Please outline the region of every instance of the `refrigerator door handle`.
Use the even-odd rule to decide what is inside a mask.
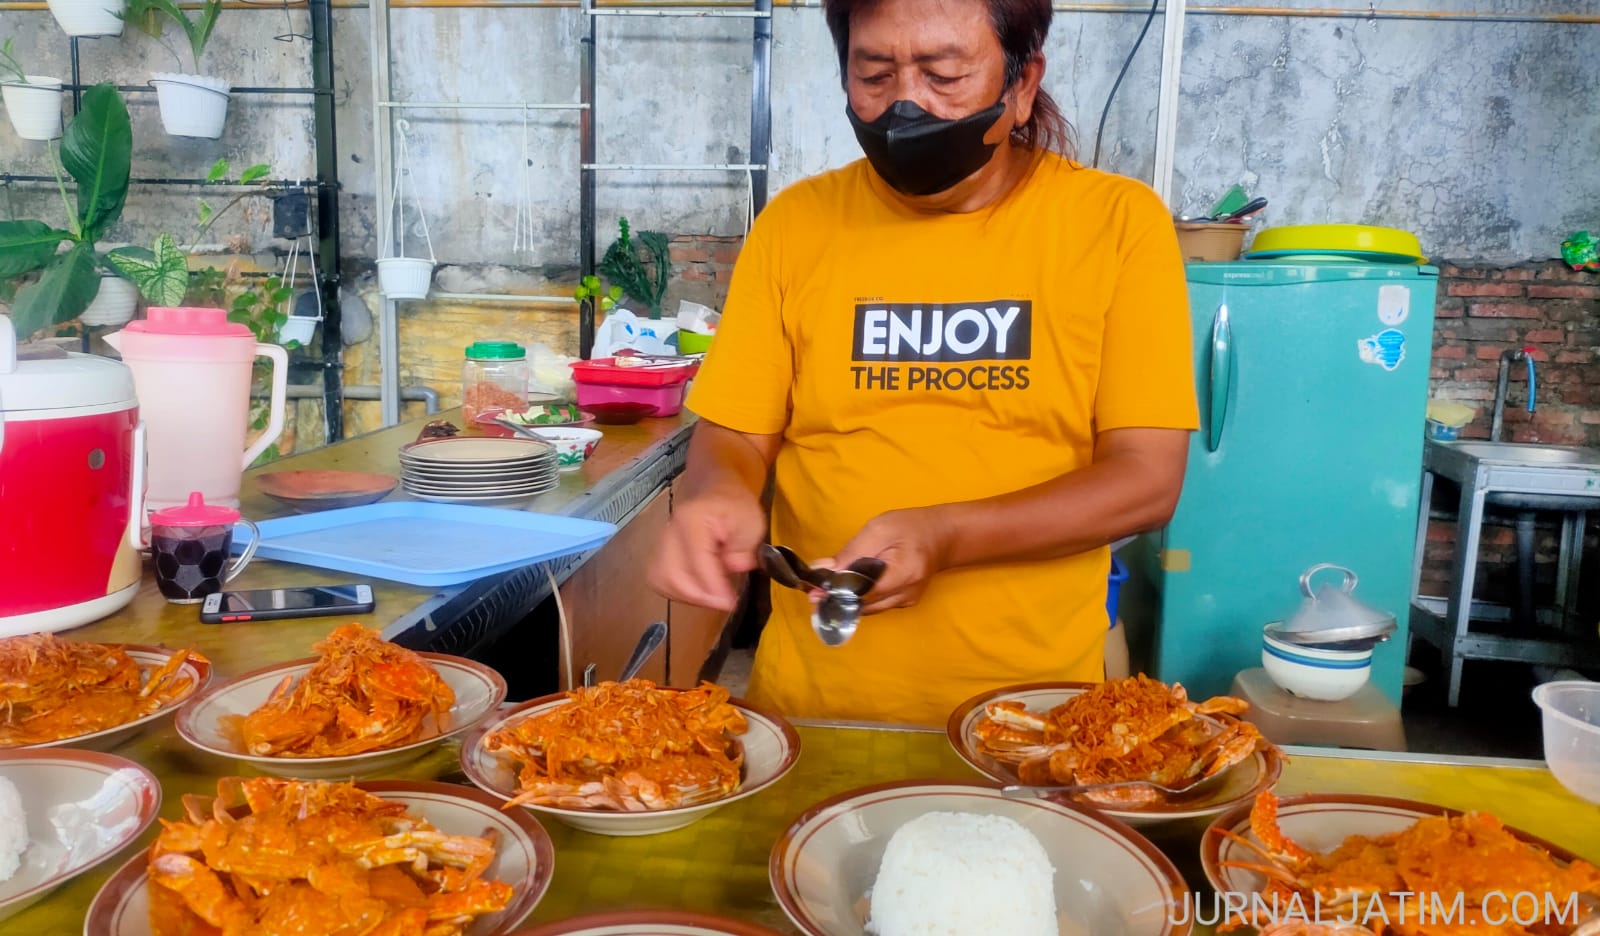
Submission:
[[[1212,330],[1209,381],[1210,413],[1207,440],[1208,451],[1214,452],[1219,448],[1227,414],[1229,388],[1232,380],[1233,364],[1233,345],[1228,307],[1224,302],[1218,308],[1214,318]]]

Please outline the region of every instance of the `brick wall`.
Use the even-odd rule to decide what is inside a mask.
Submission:
[[[1432,393],[1437,398],[1458,400],[1479,411],[1462,438],[1488,439],[1500,354],[1509,348],[1532,347],[1535,366],[1535,412],[1526,412],[1526,364],[1511,363],[1501,437],[1507,441],[1600,446],[1600,274],[1572,271],[1557,261],[1506,267],[1442,264],[1433,358]],[[1516,586],[1514,535],[1508,514],[1483,528],[1477,597],[1492,601],[1511,602]],[[1424,594],[1444,594],[1454,550],[1455,488],[1435,492],[1422,587]],[[1540,604],[1549,604],[1554,580],[1559,518],[1542,516],[1536,551]],[[1595,559],[1595,538],[1591,533],[1586,550]],[[1593,563],[1586,563],[1587,578],[1593,583]]]

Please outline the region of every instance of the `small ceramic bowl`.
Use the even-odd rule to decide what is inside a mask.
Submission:
[[[1354,695],[1370,680],[1373,647],[1355,650],[1330,650],[1311,645],[1293,644],[1273,638],[1270,634],[1263,634],[1262,665],[1273,682],[1291,695],[1317,701],[1342,701]]]
[[[735,698],[730,702],[745,716],[749,729],[737,739],[744,745],[743,780],[732,794],[717,800],[692,806],[631,812],[531,804],[525,808],[551,816],[576,829],[597,834],[617,836],[650,835],[684,828],[727,804],[746,798],[776,783],[792,769],[800,754],[800,737],[792,726],[780,717],[756,709]],[[517,795],[519,778],[513,761],[483,749],[484,737],[512,722],[569,703],[567,693],[557,693],[525,702],[480,725],[463,739],[461,751],[462,770],[472,782],[494,796],[508,801]]]
[[[600,430],[581,428],[535,428],[534,433],[540,438],[556,446],[559,469],[563,471],[569,471],[579,469],[585,460],[590,457],[604,435]]]
[[[366,505],[381,500],[394,490],[398,483],[394,475],[328,470],[302,470],[266,473],[256,478],[258,489],[264,494],[301,513]]]
[[[498,672],[472,660],[441,654],[421,653],[453,690],[456,700],[443,731],[400,747],[347,756],[313,758],[251,755],[238,750],[221,725],[222,716],[247,714],[264,704],[284,677],[303,678],[317,661],[316,657],[287,662],[247,673],[231,681],[217,685],[194,697],[179,713],[175,725],[180,736],[193,747],[269,775],[306,780],[372,778],[417,759],[447,739],[462,734],[490,715],[505,699],[508,687]]]
[[[161,785],[148,769],[123,758],[103,753],[68,749],[37,749],[0,752],[0,775],[16,786],[25,815],[28,843],[17,872],[0,885],[0,920],[4,920],[45,897],[58,886],[109,859],[140,836],[157,817],[162,799]]]
[[[583,411],[592,415],[600,425],[632,425],[653,414],[658,410],[654,404],[634,402],[603,402],[580,405]]]

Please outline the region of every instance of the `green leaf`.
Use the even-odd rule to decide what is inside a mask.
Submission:
[[[42,268],[55,256],[62,241],[72,237],[69,233],[57,230],[39,221],[33,220],[18,221],[0,221],[0,278],[14,277]]]
[[[225,158],[219,158],[212,166],[206,177],[205,181],[209,183],[213,183],[225,178],[230,168],[229,161]]]
[[[163,234],[157,240],[153,251],[138,247],[128,247],[111,251],[107,258],[109,262],[132,281],[151,305],[170,307],[180,305],[188,290],[188,269],[186,259],[169,234]]]
[[[204,224],[212,218],[214,213],[213,207],[202,198],[199,202],[198,215],[199,223]]]
[[[62,164],[77,182],[78,217],[85,239],[91,241],[119,218],[125,201],[130,175],[132,136],[128,110],[114,86],[103,84],[89,89],[83,96],[81,111],[65,130],[60,146]]]
[[[247,168],[241,175],[240,182],[244,184],[249,184],[266,177],[271,174],[271,169],[270,165],[264,164],[258,164]]]
[[[12,314],[18,337],[23,338],[51,325],[78,317],[95,297],[100,287],[100,277],[96,269],[93,247],[86,243],[80,243],[51,262],[38,282],[19,292]]]
[[[197,69],[204,49],[213,31],[222,7],[221,0],[205,0],[197,23],[187,29]]]

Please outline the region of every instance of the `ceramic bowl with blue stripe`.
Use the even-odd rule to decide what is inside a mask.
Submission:
[[[1318,701],[1342,701],[1356,694],[1370,679],[1374,643],[1358,644],[1352,649],[1339,649],[1291,643],[1276,639],[1269,633],[1263,633],[1262,664],[1272,681],[1291,695]]]

